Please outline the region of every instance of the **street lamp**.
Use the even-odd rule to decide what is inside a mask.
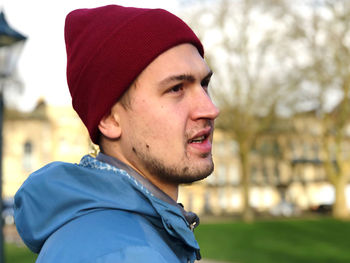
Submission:
[[[11,77],[16,67],[17,62],[25,41],[26,37],[21,34],[10,27],[7,22],[3,11],[0,11],[0,218],[0,263],[4,263],[4,246],[3,227],[2,210],[3,212],[2,189],[2,154],[3,138],[2,134],[3,128],[3,120],[4,106],[3,95],[5,87],[6,81],[9,77]]]

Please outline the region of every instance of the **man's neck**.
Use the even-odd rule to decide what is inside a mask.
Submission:
[[[158,198],[166,202],[173,204],[178,204],[176,203],[178,196],[178,186],[174,189],[170,189],[169,186],[157,181],[157,182],[152,181],[151,179],[145,176],[131,165],[115,157],[108,155],[104,153],[99,153],[96,158],[100,161],[107,163],[116,167],[124,170],[132,176],[139,181],[151,192]]]
[[[198,216],[194,213],[185,211],[182,205],[176,202],[177,196],[177,190],[176,193],[176,199],[175,199],[165,192],[159,187],[143,176],[137,171],[133,168],[127,164],[116,158],[102,153],[99,153],[96,158],[99,161],[107,163],[120,169],[124,170],[131,176],[132,176],[142,184],[146,188],[156,197],[161,200],[165,202],[178,207],[192,229],[198,226],[199,222]]]

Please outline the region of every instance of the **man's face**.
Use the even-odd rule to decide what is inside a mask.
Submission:
[[[119,158],[133,167],[152,181],[156,180],[165,183],[175,184],[188,183],[205,178],[213,171],[213,164],[211,152],[214,120],[220,112],[213,104],[208,94],[208,86],[211,75],[211,71],[194,46],[189,44],[182,44],[166,51],[159,56],[140,74],[135,83],[128,91],[130,99],[130,107],[125,108],[118,102],[112,109],[112,115],[116,110],[120,119],[121,135],[119,139],[121,151]]]

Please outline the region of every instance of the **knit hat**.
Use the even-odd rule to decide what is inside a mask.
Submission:
[[[80,117],[88,130],[92,141],[97,144],[99,135],[98,125],[103,116],[109,112],[112,107],[137,77],[158,55],[179,44],[190,43],[196,47],[203,58],[204,53],[203,46],[195,34],[181,19],[165,10],[161,9],[147,9],[110,5],[91,9],[77,9],[67,15],[65,23],[65,37],[67,56],[67,80],[72,99],[73,107]]]

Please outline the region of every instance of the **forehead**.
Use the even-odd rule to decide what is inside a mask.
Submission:
[[[160,81],[163,79],[173,75],[178,75],[185,74],[194,76],[196,78],[202,78],[207,75],[210,70],[204,59],[200,55],[196,47],[190,44],[181,44],[170,49],[164,52],[148,65],[138,77],[138,81],[147,80]]]

